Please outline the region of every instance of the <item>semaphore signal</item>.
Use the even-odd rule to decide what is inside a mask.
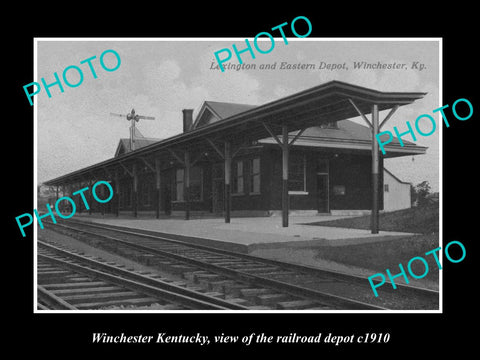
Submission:
[[[146,116],[135,114],[135,110],[132,108],[131,112],[125,115],[120,114],[110,113],[111,116],[116,116],[126,118],[128,122],[129,121],[131,122],[130,131],[130,149],[131,151],[135,150],[135,143],[134,139],[135,133],[135,123],[142,119],[145,120],[155,120],[155,117],[147,116]]]

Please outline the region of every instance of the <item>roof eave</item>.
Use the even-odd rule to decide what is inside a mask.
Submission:
[[[382,104],[382,109],[390,108],[396,105],[405,105],[422,98],[427,93],[407,92],[383,92],[337,81],[332,81],[300,92],[245,111],[226,118],[221,121],[206,125],[188,132],[178,134],[174,136],[121,155],[59,177],[45,182],[46,185],[54,185],[89,172],[96,168],[106,167],[117,162],[124,161],[168,148],[173,145],[181,145],[190,140],[197,141],[214,130],[217,136],[235,125],[244,125],[249,121],[256,122],[270,116],[289,111],[305,104],[315,102],[334,95],[341,95],[347,98],[359,99],[363,101],[360,107],[367,114],[371,112],[371,107],[366,105],[375,103]],[[398,152],[407,153],[404,148]],[[282,121],[293,121],[288,118]]]

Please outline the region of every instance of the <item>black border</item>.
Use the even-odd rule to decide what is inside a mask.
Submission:
[[[65,9],[28,9],[18,25],[22,32],[15,32],[8,41],[7,72],[9,76],[3,118],[7,125],[4,141],[5,178],[4,192],[14,195],[4,203],[9,237],[3,240],[12,248],[7,250],[15,276],[7,276],[7,285],[14,296],[5,309],[16,317],[8,322],[9,339],[5,342],[18,350],[27,346],[39,354],[67,348],[74,354],[92,353],[110,356],[117,352],[137,355],[146,349],[161,357],[167,356],[164,351],[179,353],[184,350],[194,351],[199,356],[206,352],[229,354],[231,350],[251,353],[279,351],[284,354],[318,356],[344,352],[398,354],[441,354],[450,348],[463,353],[472,345],[475,327],[469,328],[470,319],[476,313],[474,287],[471,282],[477,250],[474,227],[476,188],[475,174],[476,162],[476,124],[478,96],[473,90],[477,71],[473,25],[469,13],[475,11],[460,5],[436,15],[433,8],[423,13],[413,4],[398,4],[398,8],[387,11],[384,4],[371,9],[359,4],[360,9],[338,4],[331,10],[318,3],[315,7],[299,6],[295,8],[277,4],[264,14],[247,3],[204,3],[199,13],[186,4],[182,10],[174,11],[161,3],[152,5],[130,4],[131,8],[119,15],[112,7],[104,13],[92,5],[71,14]],[[33,37],[159,37],[180,36],[197,37],[250,37],[300,15],[308,17],[313,25],[312,37],[443,37],[443,104],[452,104],[457,98],[468,98],[474,106],[474,116],[466,122],[452,120],[448,129],[444,128],[443,145],[443,230],[444,245],[452,240],[462,241],[467,250],[467,257],[462,263],[451,264],[444,260],[444,314],[438,314],[197,314],[124,314],[41,315],[32,313],[33,283],[33,239],[19,237],[14,217],[31,209],[33,202],[33,108],[29,107],[22,86],[33,80]],[[391,333],[389,344],[353,345],[336,346],[332,345],[216,345],[207,347],[166,345],[91,345],[91,332],[121,333],[150,335],[159,332],[212,335],[222,333],[239,336],[263,332],[269,335],[296,333],[300,335],[332,334],[337,335],[360,335],[367,332]]]

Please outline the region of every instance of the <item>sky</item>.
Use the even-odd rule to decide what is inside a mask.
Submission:
[[[127,114],[133,107],[137,114],[153,116],[156,120],[142,120],[136,125],[144,136],[158,138],[170,137],[182,132],[182,109],[194,109],[194,117],[205,100],[260,105],[332,80],[337,80],[381,91],[427,92],[426,96],[412,104],[400,107],[382,130],[392,130],[395,125],[401,131],[407,130],[405,122],[409,121],[413,126],[418,115],[429,114],[437,120],[437,130],[429,137],[417,136],[416,144],[428,147],[427,154],[386,160],[384,165],[402,180],[416,184],[427,179],[435,192],[439,190],[439,159],[442,122],[439,113],[433,114],[432,110],[441,106],[440,89],[440,45],[437,39],[405,39],[392,41],[367,39],[360,40],[308,38],[288,38],[288,44],[277,37],[273,48],[268,54],[262,54],[255,50],[255,60],[248,52],[242,54],[243,63],[256,65],[255,69],[237,71],[232,69],[221,72],[216,66],[214,52],[236,44],[238,49],[245,49],[245,39],[122,39],[36,39],[36,83],[43,77],[47,84],[54,82],[54,72],[62,79],[64,69],[74,64],[83,71],[83,80],[78,87],[68,87],[62,81],[64,93],[55,85],[50,88],[51,99],[43,88],[34,98],[36,111],[37,161],[37,183],[54,178],[113,157],[120,138],[129,138],[129,122],[110,113]],[[121,63],[117,70],[108,72],[101,67],[100,56],[105,50],[114,50],[120,55]],[[354,62],[406,63],[403,69],[354,69]],[[293,64],[314,64],[314,69],[293,70],[279,69],[282,62]],[[344,68],[335,70],[319,69],[320,62],[332,64],[345,64]],[[73,84],[81,81],[76,70],[68,70],[67,80]],[[112,68],[117,64],[112,53],[105,53],[105,67]],[[79,62],[95,56],[91,63],[97,75],[95,79],[86,63]],[[257,42],[261,49],[268,49],[271,45],[270,40]],[[431,130],[431,124],[421,122],[420,127],[425,133]],[[275,69],[259,69],[262,64],[275,65]],[[380,119],[385,118],[387,111],[381,111]],[[234,54],[231,63],[239,64]],[[423,69],[413,66],[414,63],[424,65]],[[355,117],[354,121],[364,124],[361,119]],[[408,135],[405,140],[413,141]]]

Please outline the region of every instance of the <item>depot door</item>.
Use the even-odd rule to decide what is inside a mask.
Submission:
[[[212,174],[213,174],[212,181],[212,212],[215,214],[222,214],[224,210],[224,182],[225,182],[223,174],[223,164],[214,164]]]
[[[319,213],[329,213],[329,179],[328,174],[317,174],[317,208]]]
[[[166,184],[166,185],[164,188],[163,198],[164,204],[163,203],[164,210],[166,215],[171,215],[171,210],[172,206],[171,197],[172,188],[170,184]]]

